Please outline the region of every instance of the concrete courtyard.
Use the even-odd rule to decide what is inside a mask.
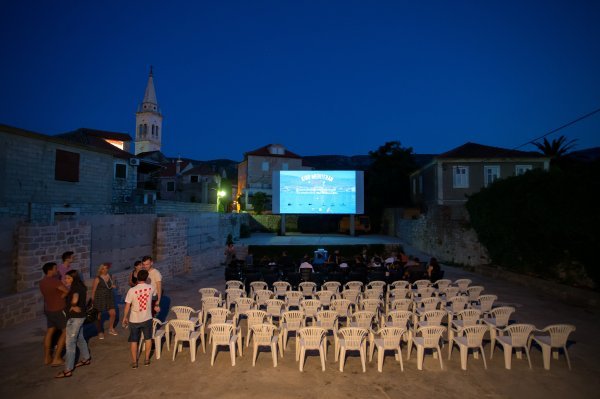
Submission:
[[[489,358],[489,342],[484,346],[489,369],[484,370],[482,361],[469,356],[468,371],[461,371],[457,347],[450,362],[443,347],[444,370],[440,370],[439,361],[430,356],[426,357],[423,371],[417,371],[415,349],[408,361],[404,360],[404,373],[391,355],[387,356],[382,373],[377,372],[376,359],[367,365],[367,373],[362,372],[359,357],[350,357],[342,374],[333,359],[333,349],[329,347],[326,371],[322,373],[318,356],[309,356],[302,374],[294,357],[294,340],[290,339],[288,348],[277,368],[273,368],[270,352],[260,352],[256,367],[252,367],[251,348],[244,348],[244,355],[236,360],[236,366],[232,368],[227,351],[220,351],[214,366],[210,367],[210,354],[198,349],[196,363],[191,363],[187,347],[171,361],[172,352],[164,350],[160,361],[153,358],[150,366],[131,370],[126,330],[119,327],[119,336],[108,336],[102,341],[96,336],[89,337],[89,345],[93,360],[91,365],[76,369],[72,378],[58,380],[53,378],[60,370],[43,365],[42,348],[45,320],[39,319],[0,331],[0,393],[2,398],[64,398],[68,397],[101,398],[213,397],[218,398],[376,398],[426,397],[453,398],[598,398],[600,367],[600,347],[598,340],[600,325],[597,308],[578,308],[558,302],[552,297],[509,283],[466,272],[458,268],[444,267],[448,279],[467,277],[486,288],[485,293],[497,294],[500,302],[513,305],[518,309],[512,318],[520,322],[534,323],[538,328],[555,323],[573,323],[578,329],[571,336],[569,351],[573,368],[570,372],[562,355],[559,360],[552,360],[550,372],[543,369],[541,352],[536,346],[532,350],[533,369],[529,369],[526,359],[518,360],[514,355],[512,370],[505,370],[501,348],[497,347],[493,360]],[[176,277],[167,282],[165,292],[172,305],[187,305],[200,308],[198,288],[209,287],[224,289],[223,271],[220,266],[204,271]],[[408,253],[418,253],[408,248]]]

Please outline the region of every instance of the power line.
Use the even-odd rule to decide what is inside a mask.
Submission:
[[[525,146],[525,145],[532,144],[537,141],[561,130],[580,121],[589,117],[599,112],[600,112],[600,108],[598,108],[593,111],[579,117],[578,118],[563,125],[543,135],[533,139],[525,143],[513,148],[513,150],[515,150]]]

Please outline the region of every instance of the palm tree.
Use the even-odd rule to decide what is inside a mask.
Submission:
[[[562,157],[566,154],[576,145],[577,139],[575,139],[568,141],[566,137],[561,135],[559,138],[553,139],[550,143],[545,137],[542,142],[533,142],[532,144],[538,148],[541,153],[554,159]]]

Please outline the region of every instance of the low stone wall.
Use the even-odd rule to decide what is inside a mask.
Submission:
[[[216,204],[197,203],[187,202],[172,201],[162,200],[157,200],[155,206],[155,212],[158,214],[181,213],[208,212],[216,212]]]
[[[255,231],[272,232],[276,233],[280,231],[281,221],[281,215],[250,215],[249,221],[251,230]],[[298,232],[298,215],[286,215],[286,231],[291,232]]]
[[[430,254],[436,257],[442,262],[472,266],[483,264],[488,264],[490,260],[485,247],[480,243],[474,230],[468,227],[466,214],[457,209],[446,209],[446,207],[437,207],[432,209],[426,214],[413,218],[408,219],[402,218],[402,210],[388,210],[384,214],[386,224],[394,228],[394,235],[419,250]]]
[[[17,324],[36,318],[43,316],[43,298],[39,290],[31,290],[7,296],[0,298],[0,328]]]

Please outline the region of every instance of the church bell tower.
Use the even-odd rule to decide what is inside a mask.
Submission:
[[[151,66],[150,71],[143,101],[138,107],[136,114],[136,124],[135,155],[145,152],[156,151],[161,151],[162,125],[163,117],[157,102],[155,89],[153,79],[153,71]]]

